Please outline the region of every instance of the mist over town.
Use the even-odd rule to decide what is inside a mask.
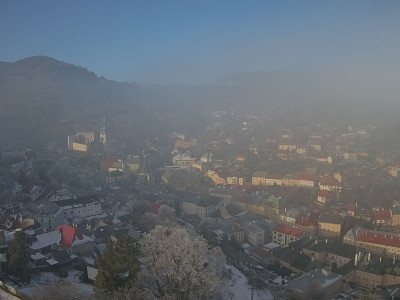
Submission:
[[[394,1],[313,2],[269,1],[265,3],[225,2],[184,3],[179,1],[144,3],[136,2],[115,4],[91,1],[65,4],[43,1],[38,3],[5,1],[0,6],[0,110],[0,299],[13,299],[396,299],[400,298],[400,105],[399,20],[400,5]]]

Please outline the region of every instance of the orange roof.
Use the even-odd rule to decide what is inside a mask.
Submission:
[[[303,229],[291,226],[283,225],[284,224],[279,224],[272,230],[275,231],[280,232],[290,236],[299,237],[303,235],[304,231]]]

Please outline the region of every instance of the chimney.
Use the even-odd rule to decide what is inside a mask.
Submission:
[[[393,257],[393,264],[395,264],[396,258],[397,257]]]
[[[369,251],[367,259],[368,263],[369,262],[371,258],[371,253]]]
[[[380,257],[380,262],[382,262],[382,257]]]
[[[357,266],[358,260],[358,254],[356,253],[355,255],[354,266]]]

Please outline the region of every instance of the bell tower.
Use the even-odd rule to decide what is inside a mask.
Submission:
[[[100,130],[100,143],[104,145],[105,148],[107,146],[107,142],[106,127],[106,120],[104,117],[103,120],[102,126]]]

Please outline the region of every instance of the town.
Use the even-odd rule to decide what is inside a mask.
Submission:
[[[213,253],[223,262],[219,275],[223,284],[229,283],[236,272],[247,278],[247,295],[262,291],[267,299],[351,299],[364,296],[386,299],[400,295],[400,189],[399,181],[400,157],[394,144],[382,142],[382,124],[348,124],[329,122],[299,121],[253,113],[244,115],[222,110],[207,114],[208,125],[199,136],[190,135],[183,130],[144,139],[141,149],[132,150],[110,132],[107,118],[92,121],[96,126],[76,125],[65,138],[65,144],[50,144],[41,151],[24,148],[2,148],[0,169],[1,203],[0,230],[2,286],[24,300],[32,297],[37,286],[68,278],[92,294],[97,272],[96,259],[104,253],[108,239],[115,242],[127,235],[138,242],[158,225],[180,226],[204,238],[212,248],[223,250]],[[12,272],[9,251],[17,235],[22,233],[25,237],[27,258],[19,275]],[[222,294],[224,300],[229,292],[227,287]]]

